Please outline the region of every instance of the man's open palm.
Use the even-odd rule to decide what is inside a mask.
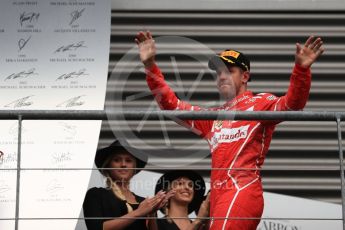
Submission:
[[[156,50],[155,42],[150,32],[148,30],[146,33],[141,31],[136,35],[135,41],[137,44],[139,48],[140,58],[143,63],[146,67],[149,67],[153,65],[155,60]]]
[[[295,62],[301,66],[305,68],[309,68],[324,51],[323,42],[320,38],[316,38],[315,40],[313,36],[310,36],[305,43],[303,47],[298,43],[296,43],[296,47]]]

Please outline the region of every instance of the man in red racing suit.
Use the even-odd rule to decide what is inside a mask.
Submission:
[[[219,170],[211,170],[211,188],[210,215],[212,219],[209,229],[216,230],[224,229],[239,230],[255,230],[260,221],[264,204],[260,173],[260,169],[264,161],[277,121],[247,121],[225,120],[188,120],[184,122],[194,131],[207,140],[212,154],[212,167]],[[205,109],[192,105],[187,102],[179,100],[173,91],[166,83],[163,75],[155,63],[155,44],[150,32],[138,32],[136,42],[139,46],[141,60],[145,66],[147,75],[146,80],[160,107],[166,110],[182,110],[197,111],[201,110],[224,111],[275,111],[298,110],[303,109],[308,99],[311,82],[310,66],[323,52],[322,42],[320,38],[315,39],[312,35],[303,46],[296,44],[295,65],[291,75],[289,88],[285,96],[277,97],[268,93],[260,93],[255,95],[247,89],[247,83],[250,79],[250,62],[242,53],[235,50],[227,50],[212,58],[209,63],[209,67],[217,71],[217,86],[219,91],[228,101],[222,106],[217,108]]]

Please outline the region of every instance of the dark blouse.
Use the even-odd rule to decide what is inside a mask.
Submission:
[[[115,217],[120,217],[128,213],[126,205],[126,202],[118,198],[110,189],[102,188],[97,188],[95,187],[88,190],[86,194],[85,199],[83,204],[84,218],[91,217],[109,217],[106,219],[86,219],[85,222],[88,230],[103,230],[103,222],[111,219]],[[136,220],[124,230],[147,230],[145,218],[140,220]],[[141,202],[145,199],[134,194],[137,202]],[[133,210],[137,209],[139,205],[137,204],[130,204],[133,208]]]
[[[166,219],[166,216],[165,218],[157,219],[157,224],[158,230],[180,230],[180,229],[173,220],[171,223]],[[201,225],[198,229],[200,230],[204,230],[208,229],[207,225],[205,224]],[[191,219],[190,222],[192,223]]]
[[[180,230],[178,226],[176,225],[174,221],[173,220],[170,224],[167,219],[157,219],[157,224],[158,230]]]

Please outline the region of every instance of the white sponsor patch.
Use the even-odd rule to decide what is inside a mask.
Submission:
[[[245,110],[246,111],[254,111],[254,106],[251,107]]]
[[[246,138],[248,133],[248,129],[250,125],[245,125],[247,126],[243,126],[236,128],[224,128],[219,131],[221,132],[215,132],[213,136],[210,141],[212,148],[213,149],[220,143],[228,143],[237,141],[241,139],[245,139]]]
[[[266,98],[266,99],[270,101],[275,100],[277,97],[273,95],[271,95]]]

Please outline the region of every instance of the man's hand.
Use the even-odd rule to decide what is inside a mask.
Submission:
[[[155,42],[153,39],[150,31],[144,32],[140,31],[136,36],[135,41],[137,44],[139,48],[140,58],[146,68],[149,68],[155,64],[155,60],[156,50]]]
[[[314,39],[314,36],[310,36],[305,43],[303,47],[298,43],[296,43],[295,63],[305,68],[309,68],[324,51],[323,42],[320,38]]]

